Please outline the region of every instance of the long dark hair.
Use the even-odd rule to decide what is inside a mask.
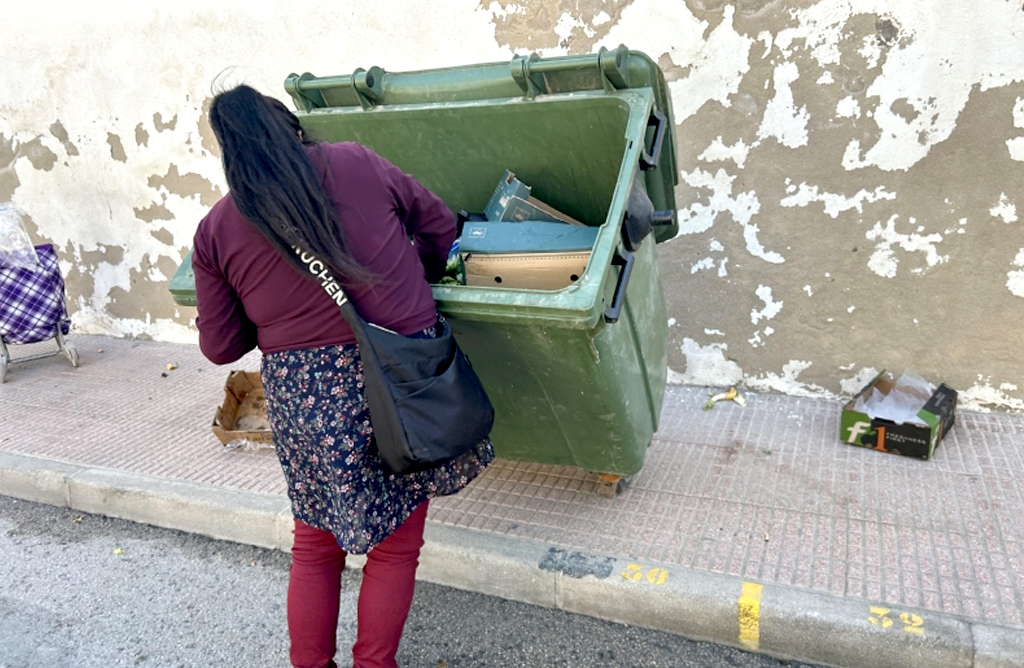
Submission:
[[[371,273],[353,258],[346,245],[335,207],[323,183],[323,178],[314,165],[305,146],[315,144],[306,138],[297,118],[283,103],[263,95],[246,84],[215,95],[209,113],[209,120],[221,149],[224,172],[235,203],[242,216],[252,224],[295,266],[302,267],[294,250],[296,245],[319,256],[333,271],[337,279],[347,283],[372,281]]]

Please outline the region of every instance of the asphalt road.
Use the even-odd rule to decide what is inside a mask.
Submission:
[[[286,554],[0,496],[0,668],[183,668],[216,666],[281,668],[288,667],[284,601],[290,557]],[[763,656],[667,634],[419,582],[399,657],[400,666],[421,668],[560,667],[769,668],[781,665],[809,668],[808,664],[782,662]],[[345,572],[342,619],[339,628],[339,665],[344,666],[347,648],[353,640],[358,572]]]

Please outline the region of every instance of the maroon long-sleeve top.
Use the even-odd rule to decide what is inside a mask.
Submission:
[[[440,279],[456,230],[455,218],[444,202],[409,175],[370,150],[353,142],[312,147],[309,154],[325,180],[325,186],[336,205],[338,218],[353,257],[378,278],[373,284],[345,288],[350,300],[365,320],[407,335],[429,328],[437,318],[429,282]],[[337,304],[317,282],[306,277],[277,251],[239,212],[229,194],[217,203],[199,225],[194,238],[193,260],[201,350],[208,359],[218,364],[231,363],[258,346],[263,353],[355,343],[354,337]]]

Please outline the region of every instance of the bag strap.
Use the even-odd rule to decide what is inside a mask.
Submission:
[[[313,253],[302,249],[298,246],[293,246],[295,251],[303,265],[307,267],[310,273],[318,279],[324,289],[334,302],[338,304],[343,315],[358,339],[367,326],[393,333],[397,333],[385,327],[368,322],[360,315],[348,298],[340,284],[332,275],[326,263],[321,260]]]
[[[310,273],[318,279],[321,285],[334,302],[339,306],[343,315],[354,331],[369,324],[358,312],[347,296],[340,284],[329,270],[328,265],[315,254],[304,250],[297,245],[293,247],[302,264],[308,269]]]

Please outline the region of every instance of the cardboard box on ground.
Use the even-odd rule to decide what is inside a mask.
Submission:
[[[266,411],[264,392],[258,372],[234,370],[229,373],[225,386],[225,396],[223,404],[217,408],[212,426],[212,431],[226,448],[274,453],[272,435]]]
[[[935,449],[954,424],[957,392],[945,384],[935,386],[909,371],[895,381],[884,369],[842,408],[840,437],[845,443],[927,460],[933,456]]]

